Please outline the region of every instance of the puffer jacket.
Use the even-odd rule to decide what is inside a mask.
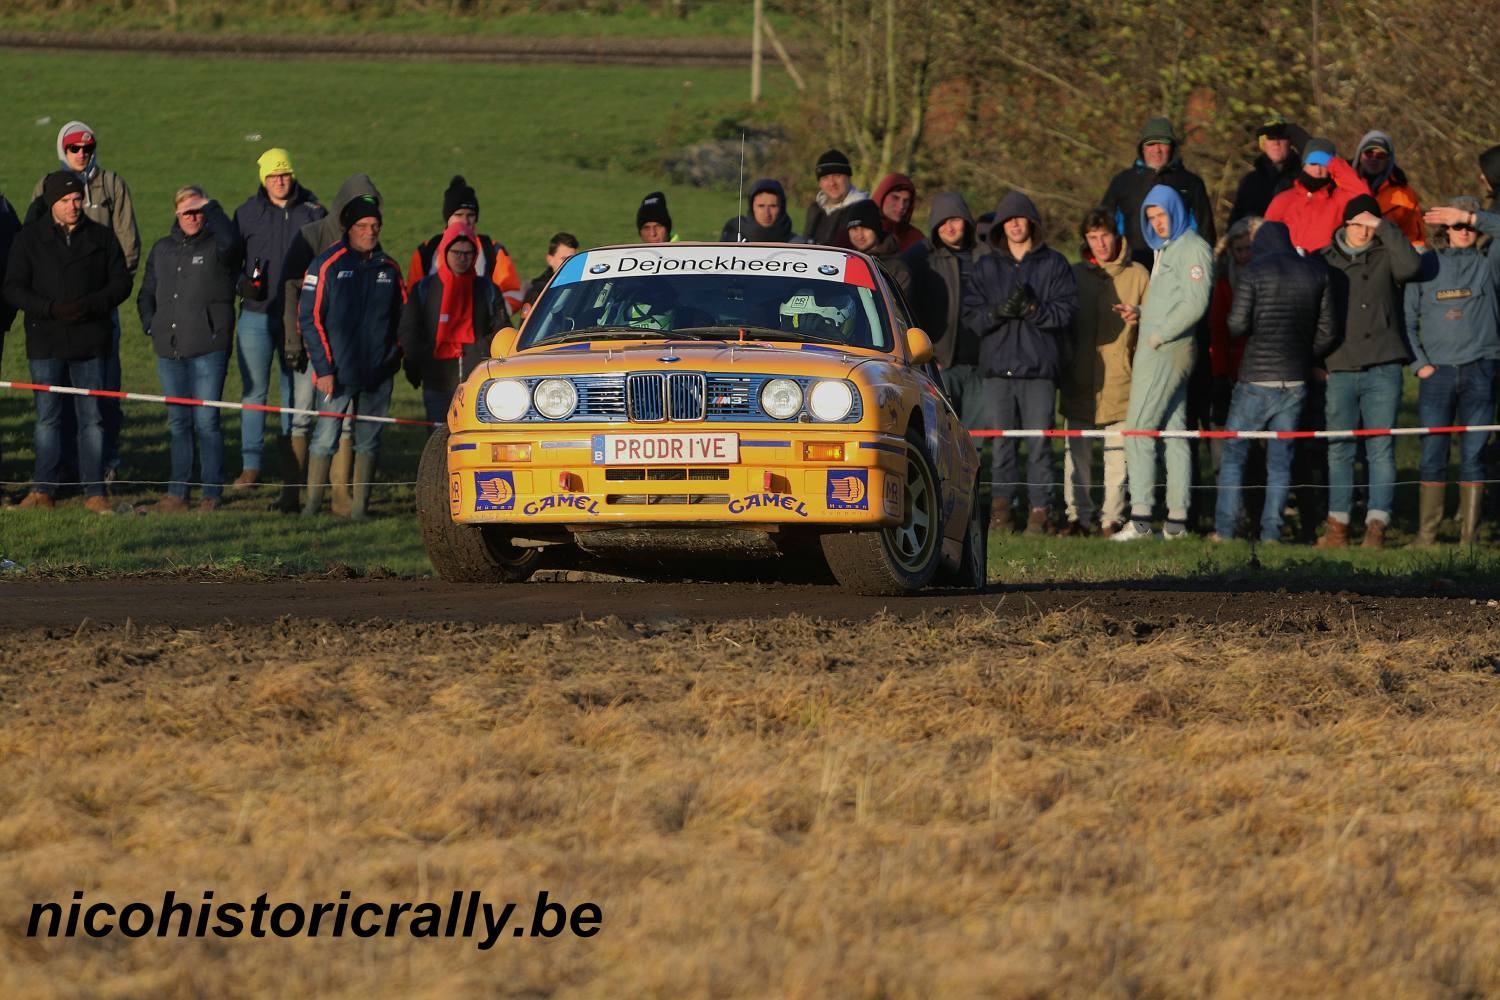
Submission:
[[[318,376],[333,375],[339,391],[374,389],[394,374],[400,362],[398,327],[406,293],[399,266],[378,247],[366,257],[354,252],[342,238],[314,259],[302,284],[299,317],[301,335],[307,346],[311,367]]]
[[[1033,223],[1033,232],[1039,232],[1040,216],[1030,198],[1013,191],[1002,199],[996,211],[997,224],[989,235],[998,248],[975,263],[973,277],[964,294],[962,320],[981,336],[979,364],[982,373],[989,377],[1057,379],[1060,367],[1061,338],[1065,336],[1078,310],[1078,290],[1067,259],[1038,240],[1020,261],[999,244],[1005,242],[1002,220],[1023,216]],[[1031,312],[1019,318],[1000,318],[994,313],[1018,288],[1028,288],[1035,305]]]
[[[11,305],[24,312],[28,359],[85,360],[109,356],[113,341],[113,312],[129,295],[133,280],[114,232],[84,215],[71,233],[65,233],[49,215],[24,226],[12,246],[4,282],[4,295]],[[82,317],[72,322],[51,318],[52,305],[80,299],[86,311]]]
[[[1409,361],[1411,356],[1403,331],[1403,285],[1419,275],[1422,259],[1397,226],[1388,219],[1382,219],[1370,243],[1357,252],[1345,245],[1342,230],[1321,254],[1329,269],[1335,316],[1341,318],[1343,328],[1335,348],[1326,358],[1323,365],[1329,371],[1352,372],[1383,364]]]
[[[1122,240],[1115,261],[1099,262],[1090,252],[1087,243],[1080,249],[1080,262],[1072,265],[1078,288],[1080,308],[1070,329],[1068,359],[1059,381],[1061,414],[1069,420],[1105,426],[1126,419],[1132,378],[1132,357],[1136,347],[1138,325],[1128,324],[1113,308],[1116,304],[1138,306],[1146,294],[1149,278],[1146,269],[1134,261]]]
[[[1412,367],[1415,372],[1426,365],[1459,365],[1482,359],[1500,358],[1500,253],[1492,240],[1500,237],[1500,213],[1476,212],[1476,229],[1493,238],[1487,247],[1455,248],[1450,246],[1423,255],[1420,277],[1405,287],[1404,316],[1413,356]]]
[[[1227,321],[1232,336],[1247,338],[1238,373],[1239,382],[1305,381],[1315,360],[1324,357],[1336,343],[1333,303],[1327,267],[1320,257],[1303,258],[1296,252],[1285,224],[1267,221],[1256,234],[1252,243],[1253,261],[1242,271]]]
[[[240,275],[242,242],[236,228],[216,200],[205,205],[204,228],[189,238],[175,220],[170,233],[155,243],[148,257],[136,303],[143,330],[150,336],[157,356],[170,359],[191,358],[229,349],[233,337],[235,288]]]
[[[913,287],[912,304],[919,325],[933,339],[935,360],[945,369],[957,364],[972,365],[978,361],[979,337],[962,320],[962,301],[965,282],[972,274],[975,263],[992,250],[977,240],[973,215],[963,198],[957,192],[944,192],[935,196],[929,220],[929,237],[906,252],[904,258],[911,271]],[[946,245],[938,234],[939,225],[951,218],[961,218],[965,225],[961,249],[955,250]]]

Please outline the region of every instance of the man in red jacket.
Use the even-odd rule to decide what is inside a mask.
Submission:
[[[1319,137],[1310,141],[1303,153],[1302,170],[1293,185],[1273,198],[1265,214],[1265,220],[1282,222],[1288,227],[1293,245],[1305,255],[1320,251],[1331,243],[1335,232],[1342,226],[1344,209],[1351,200],[1360,195],[1371,195],[1369,187],[1350,164],[1338,156],[1331,140]]]

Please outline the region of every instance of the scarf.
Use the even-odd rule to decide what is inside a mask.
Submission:
[[[440,240],[434,255],[435,270],[442,290],[437,327],[434,335],[433,358],[439,360],[461,358],[463,345],[475,343],[476,337],[473,312],[475,293],[476,267],[459,276],[453,273],[446,259],[447,248],[456,240],[467,240],[476,252],[476,264],[479,248],[478,238],[471,226],[461,222],[455,222],[447,227]]]
[[[1346,242],[1344,229],[1342,227],[1335,232],[1334,238],[1339,250],[1352,259],[1358,257],[1367,252],[1375,245],[1376,241],[1373,237],[1362,246],[1355,247]]]
[[[1319,178],[1314,178],[1304,173],[1299,177],[1299,181],[1309,192],[1316,193],[1334,182],[1332,176],[1326,176]]]

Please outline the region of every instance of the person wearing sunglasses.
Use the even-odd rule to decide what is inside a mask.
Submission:
[[[1480,246],[1480,236],[1500,237],[1500,215],[1482,211],[1478,199],[1463,195],[1425,213],[1424,222],[1439,227],[1431,241],[1434,251],[1424,256],[1420,279],[1407,284],[1404,302],[1405,325],[1413,356],[1412,367],[1419,380],[1418,421],[1423,427],[1490,424],[1495,414],[1494,389],[1500,346],[1500,255]],[[1413,544],[1420,547],[1435,545],[1444,510],[1450,442],[1457,437],[1460,462],[1459,489],[1460,542],[1467,544],[1476,540],[1482,500],[1484,472],[1482,454],[1487,435],[1481,431],[1458,434],[1432,434],[1423,436],[1420,463],[1419,530]]]
[[[412,386],[421,390],[427,420],[441,425],[458,386],[474,367],[487,359],[492,336],[507,323],[507,306],[496,285],[476,273],[476,261],[480,252],[480,239],[468,223],[460,219],[447,225],[434,254],[432,271],[414,285],[403,310],[398,333],[406,378]]]
[[[241,273],[242,243],[239,232],[217,201],[210,200],[199,186],[185,186],[174,195],[174,221],[170,233],[155,243],[148,256],[136,302],[143,329],[151,338],[163,392],[169,396],[217,401],[221,399],[235,323],[234,302]],[[223,439],[218,408],[172,404],[168,406],[171,470],[168,494],[147,509],[152,513],[179,513],[187,511],[196,439],[202,486],[200,512],[217,510],[223,491]]]
[[[83,188],[82,209],[88,218],[112,231],[119,244],[132,280],[139,264],[141,245],[130,188],[116,172],[101,167],[98,161],[98,140],[92,127],[80,120],[72,120],[60,127],[56,140],[56,151],[61,169],[77,176]],[[104,433],[103,456],[106,483],[114,483],[121,465],[118,445],[123,418],[120,400],[100,399],[99,404]],[[121,389],[121,371],[119,355],[120,329],[118,311],[113,316],[112,353],[106,358],[103,389]],[[26,216],[27,222],[46,217],[50,209],[42,200],[44,178],[38,180],[33,192],[33,202]],[[69,443],[73,440],[70,410],[65,421],[63,467],[76,469],[78,461]]]
[[[1380,216],[1395,225],[1412,245],[1420,249],[1425,246],[1426,233],[1417,196],[1404,171],[1397,163],[1393,143],[1389,136],[1382,131],[1372,130],[1360,140],[1358,153],[1352,163],[1360,177],[1365,181],[1380,206]]]

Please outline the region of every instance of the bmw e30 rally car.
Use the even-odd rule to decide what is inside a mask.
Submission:
[[[812,556],[823,559],[841,584],[864,593],[903,594],[937,582],[977,588],[984,584],[985,544],[978,504],[978,456],[930,365],[931,344],[875,262],[861,253],[807,245],[679,244],[600,248],[575,255],[554,276],[521,330],[503,329],[492,341],[491,360],[477,367],[456,392],[444,427],[431,436],[421,459],[416,499],[426,552],[441,578],[474,583],[526,580],[552,546],[608,557]]]

